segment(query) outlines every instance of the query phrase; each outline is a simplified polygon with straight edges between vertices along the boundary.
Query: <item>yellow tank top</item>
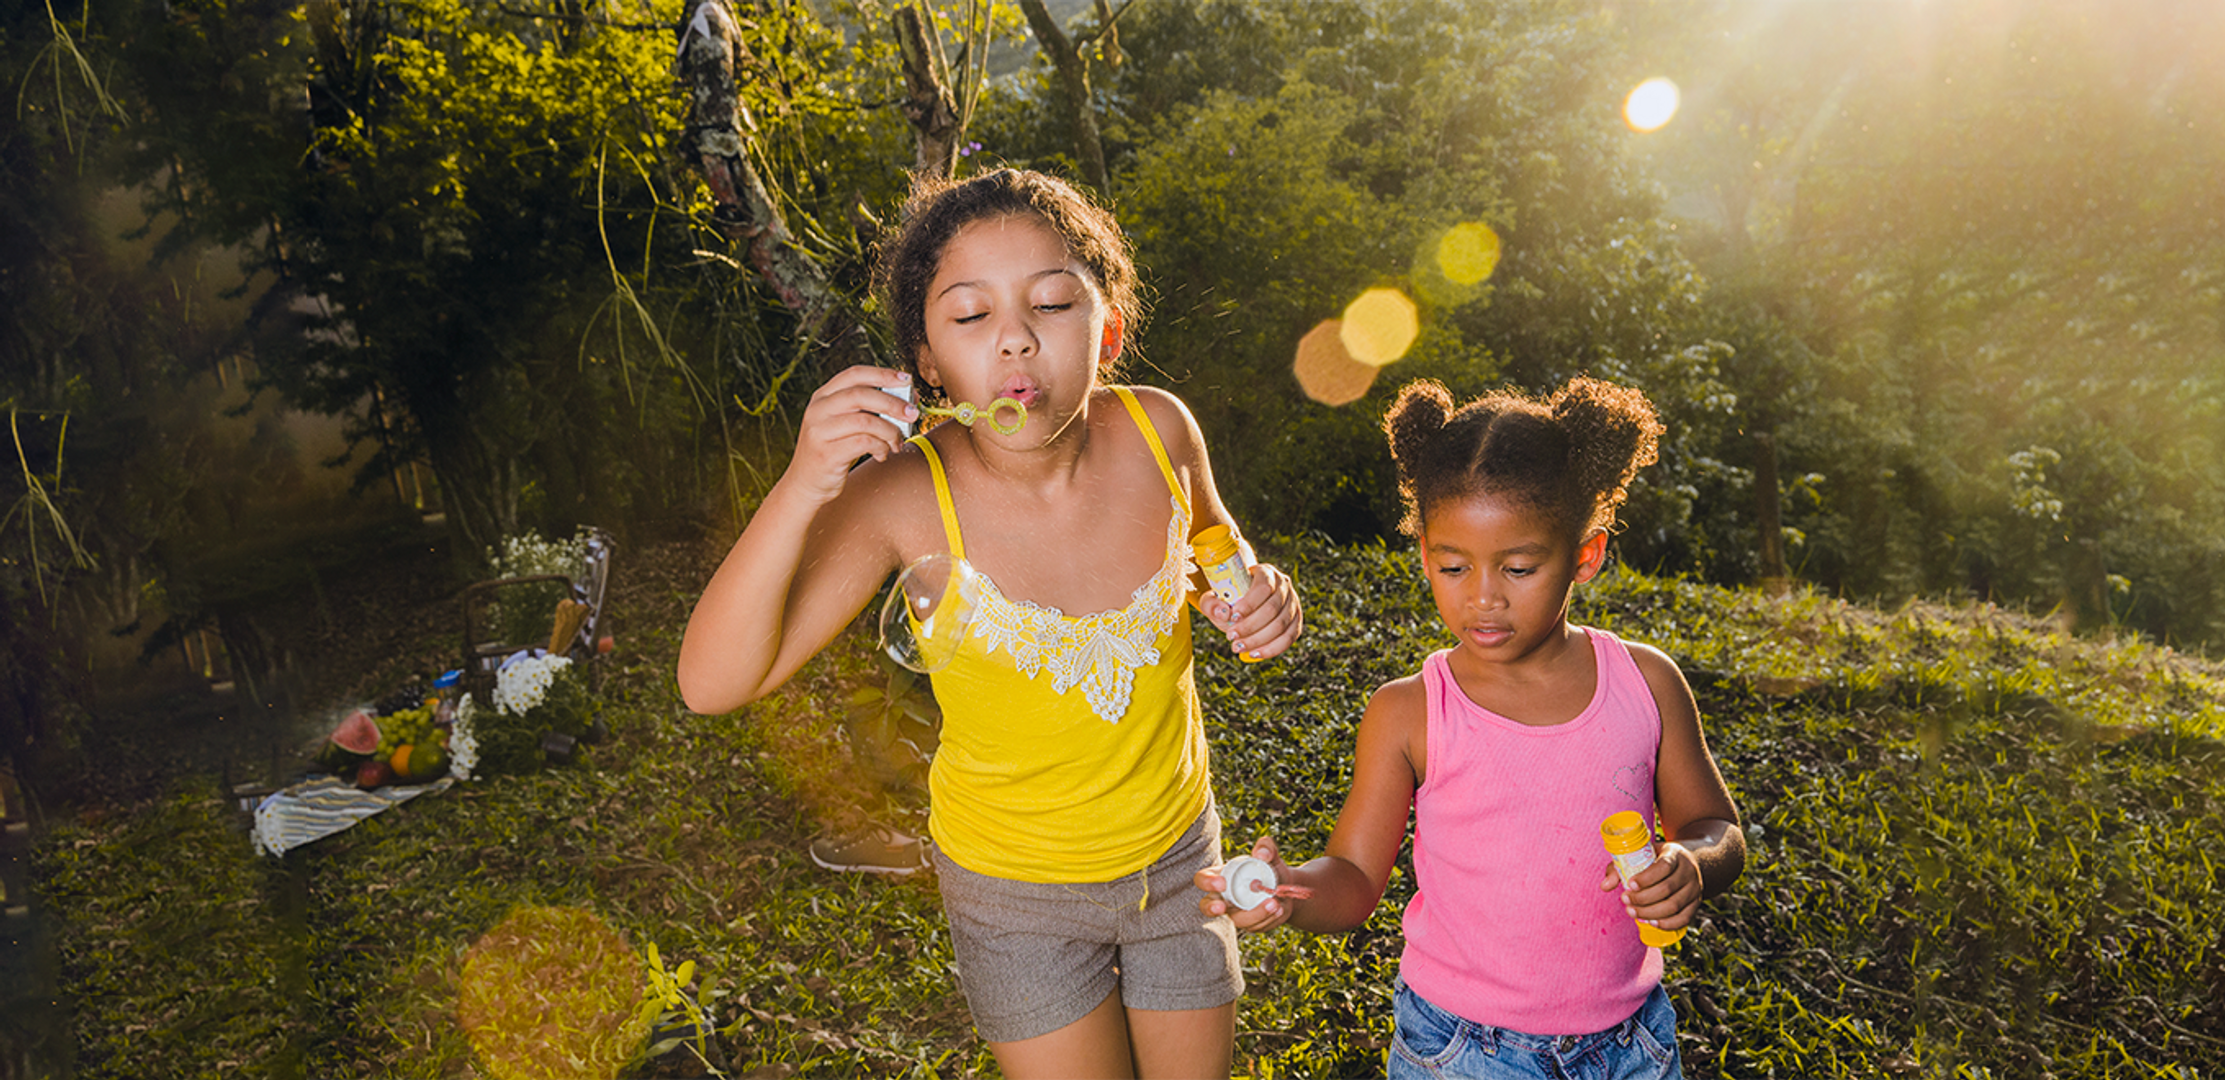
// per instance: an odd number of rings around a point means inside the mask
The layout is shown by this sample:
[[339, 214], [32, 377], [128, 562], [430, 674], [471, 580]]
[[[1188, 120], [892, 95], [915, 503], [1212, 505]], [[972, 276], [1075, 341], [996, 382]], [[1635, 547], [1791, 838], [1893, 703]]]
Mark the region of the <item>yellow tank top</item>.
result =
[[[943, 853], [974, 872], [1015, 880], [1052, 883], [1107, 881], [1141, 870], [1172, 846], [1210, 801], [1208, 750], [1194, 683], [1187, 603], [1193, 570], [1189, 541], [1190, 503], [1144, 410], [1128, 388], [1114, 387], [1150, 446], [1170, 489], [1171, 510], [1163, 564], [1123, 608], [1078, 617], [1006, 596], [975, 570], [980, 595], [970, 633], [954, 659], [931, 678], [943, 715], [943, 732], [930, 774], [931, 834]], [[921, 435], [911, 440], [924, 452], [931, 468], [950, 554], [963, 563], [965, 554], [946, 474], [932, 445]]]

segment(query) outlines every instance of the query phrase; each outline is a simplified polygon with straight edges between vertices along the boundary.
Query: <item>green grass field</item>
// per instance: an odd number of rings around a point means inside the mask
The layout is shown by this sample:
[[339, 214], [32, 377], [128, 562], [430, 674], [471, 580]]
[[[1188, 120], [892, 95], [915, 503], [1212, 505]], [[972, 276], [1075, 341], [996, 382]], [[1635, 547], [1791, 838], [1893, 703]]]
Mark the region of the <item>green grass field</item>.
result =
[[[1986, 607], [1913, 606], [1889, 613], [1805, 595], [1780, 600], [1615, 571], [1581, 591], [1578, 619], [1660, 647], [1680, 662], [1697, 691], [1711, 744], [1748, 824], [1749, 869], [1667, 961], [1689, 1076], [2200, 1077], [2225, 1070], [2225, 667], [2147, 644], [2066, 637], [2046, 623]], [[40, 901], [61, 927], [61, 970], [81, 1077], [443, 1077], [505, 1075], [476, 1055], [455, 1016], [467, 949], [521, 904], [585, 908], [670, 969], [694, 964], [683, 1006], [661, 1008], [665, 1035], [696, 1006], [710, 1033], [629, 1065], [626, 1076], [958, 1076], [996, 1072], [958, 996], [932, 878], [891, 881], [818, 871], [802, 851], [817, 821], [888, 800], [850, 764], [838, 721], [856, 692], [882, 686], [863, 641], [831, 651], [775, 698], [727, 717], [693, 717], [681, 707], [669, 675], [682, 621], [709, 563], [687, 551], [630, 561], [614, 611], [628, 638], [603, 695], [615, 736], [573, 767], [479, 781], [408, 805], [275, 861], [256, 857], [216, 779], [181, 775], [161, 799], [85, 813], [46, 832], [36, 854]], [[1295, 853], [1319, 851], [1343, 796], [1354, 726], [1371, 689], [1445, 642], [1409, 553], [1300, 541], [1266, 546], [1304, 592], [1308, 633], [1293, 656], [1251, 666], [1212, 652], [1198, 662], [1229, 843], [1271, 830]], [[1409, 875], [1402, 869], [1372, 923], [1342, 938], [1283, 932], [1246, 939], [1237, 1072], [1259, 1078], [1379, 1074]]]

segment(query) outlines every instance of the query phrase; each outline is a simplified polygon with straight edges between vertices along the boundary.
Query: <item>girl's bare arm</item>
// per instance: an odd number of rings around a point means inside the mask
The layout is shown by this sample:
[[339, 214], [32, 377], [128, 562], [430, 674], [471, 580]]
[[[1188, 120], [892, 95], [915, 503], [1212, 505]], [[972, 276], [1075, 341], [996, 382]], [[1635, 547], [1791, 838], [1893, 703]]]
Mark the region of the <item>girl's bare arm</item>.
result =
[[[1281, 654], [1294, 644], [1304, 625], [1297, 591], [1287, 574], [1275, 566], [1260, 564], [1253, 567], [1252, 589], [1231, 609], [1198, 580], [1192, 582], [1196, 606], [1235, 643], [1242, 642], [1240, 651], [1263, 659]], [[1188, 408], [1177, 397], [1160, 390], [1138, 386], [1134, 391], [1162, 435], [1172, 465], [1191, 476], [1192, 534], [1213, 524], [1225, 525], [1241, 537], [1242, 533], [1221, 501], [1203, 436]], [[1251, 552], [1248, 541], [1239, 540], [1248, 556]]]
[[[885, 525], [890, 492], [902, 481], [902, 465], [888, 460], [902, 444], [898, 428], [882, 417], [910, 410], [876, 388], [900, 383], [902, 373], [860, 366], [837, 374], [815, 394], [806, 410], [794, 459], [759, 507], [698, 601], [683, 639], [677, 674], [684, 700], [695, 713], [730, 711], [775, 689], [824, 646], [861, 610], [896, 563], [896, 549]], [[850, 464], [867, 455], [877, 460], [853, 470]]]
[[1314, 933], [1340, 933], [1363, 925], [1380, 902], [1405, 837], [1414, 792], [1420, 782], [1426, 750], [1426, 704], [1419, 675], [1388, 683], [1373, 696], [1358, 732], [1353, 780], [1325, 854], [1293, 869], [1281, 863], [1270, 838], [1261, 839], [1280, 881], [1310, 891], [1310, 896], [1272, 899], [1249, 911], [1232, 910], [1217, 896], [1227, 888], [1217, 869], [1198, 872], [1197, 886], [1211, 894], [1199, 906], [1206, 915], [1230, 914], [1240, 930], [1265, 930], [1285, 922]]
[[1652, 647], [1634, 644], [1630, 648], [1661, 712], [1662, 732], [1655, 777], [1655, 796], [1661, 830], [1668, 842], [1661, 847], [1662, 860], [1639, 876], [1639, 887], [1624, 897], [1635, 915], [1670, 930], [1686, 926], [1695, 918], [1700, 900], [1725, 892], [1743, 872], [1745, 852], [1738, 811], [1705, 742], [1693, 694], [1674, 662]]

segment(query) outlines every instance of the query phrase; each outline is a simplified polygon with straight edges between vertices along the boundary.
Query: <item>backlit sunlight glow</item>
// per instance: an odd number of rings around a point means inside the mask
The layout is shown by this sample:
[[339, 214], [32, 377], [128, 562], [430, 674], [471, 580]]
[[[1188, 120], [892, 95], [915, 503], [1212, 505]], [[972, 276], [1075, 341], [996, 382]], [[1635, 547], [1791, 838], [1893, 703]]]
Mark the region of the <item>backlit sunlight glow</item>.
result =
[[1380, 368], [1357, 361], [1348, 353], [1341, 337], [1342, 323], [1338, 320], [1325, 320], [1308, 332], [1298, 344], [1293, 371], [1308, 397], [1324, 405], [1339, 406], [1358, 400], [1370, 387]]
[[1490, 227], [1479, 222], [1466, 222], [1453, 227], [1438, 243], [1436, 256], [1438, 268], [1448, 280], [1463, 286], [1476, 285], [1488, 278], [1499, 262], [1501, 246], [1499, 238]]
[[1680, 102], [1680, 92], [1675, 83], [1667, 78], [1657, 77], [1641, 82], [1629, 95], [1624, 106], [1624, 116], [1630, 127], [1639, 132], [1654, 131], [1668, 123], [1676, 113]]
[[1338, 338], [1353, 360], [1379, 367], [1394, 362], [1404, 355], [1418, 335], [1418, 310], [1414, 302], [1397, 289], [1380, 287], [1366, 290], [1345, 309]]

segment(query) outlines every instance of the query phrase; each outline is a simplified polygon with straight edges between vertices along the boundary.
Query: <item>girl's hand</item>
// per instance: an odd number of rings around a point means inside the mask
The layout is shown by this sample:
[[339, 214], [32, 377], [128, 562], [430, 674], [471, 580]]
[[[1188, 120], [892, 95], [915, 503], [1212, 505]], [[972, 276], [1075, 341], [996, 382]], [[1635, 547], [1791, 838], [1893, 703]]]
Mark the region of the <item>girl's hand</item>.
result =
[[835, 375], [814, 393], [802, 417], [796, 451], [782, 480], [796, 484], [823, 503], [840, 493], [850, 468], [864, 456], [883, 461], [902, 444], [903, 434], [892, 420], [917, 421], [919, 414], [917, 405], [893, 397], [881, 388], [910, 391], [911, 375], [902, 372], [858, 364]]
[[1228, 635], [1234, 653], [1260, 661], [1286, 652], [1302, 631], [1302, 616], [1299, 600], [1290, 578], [1278, 568], [1267, 564], [1255, 564], [1251, 569], [1251, 583], [1245, 594], [1232, 606], [1209, 592], [1200, 597], [1200, 608], [1216, 628]]
[[[1250, 910], [1238, 907], [1223, 898], [1228, 886], [1219, 866], [1198, 870], [1192, 879], [1195, 887], [1206, 893], [1198, 902], [1200, 913], [1208, 917], [1229, 916], [1239, 933], [1269, 930], [1287, 921], [1290, 913], [1287, 904], [1272, 895]], [[1289, 882], [1293, 872], [1279, 857], [1277, 846], [1271, 836], [1261, 836], [1254, 845], [1250, 855], [1271, 865], [1278, 881]]]
[[[1665, 930], [1675, 930], [1687, 927], [1694, 921], [1702, 896], [1703, 880], [1697, 855], [1677, 843], [1656, 841], [1656, 862], [1641, 871], [1622, 895], [1624, 907], [1631, 917]], [[1621, 888], [1621, 880], [1610, 861], [1600, 887], [1604, 892]]]

